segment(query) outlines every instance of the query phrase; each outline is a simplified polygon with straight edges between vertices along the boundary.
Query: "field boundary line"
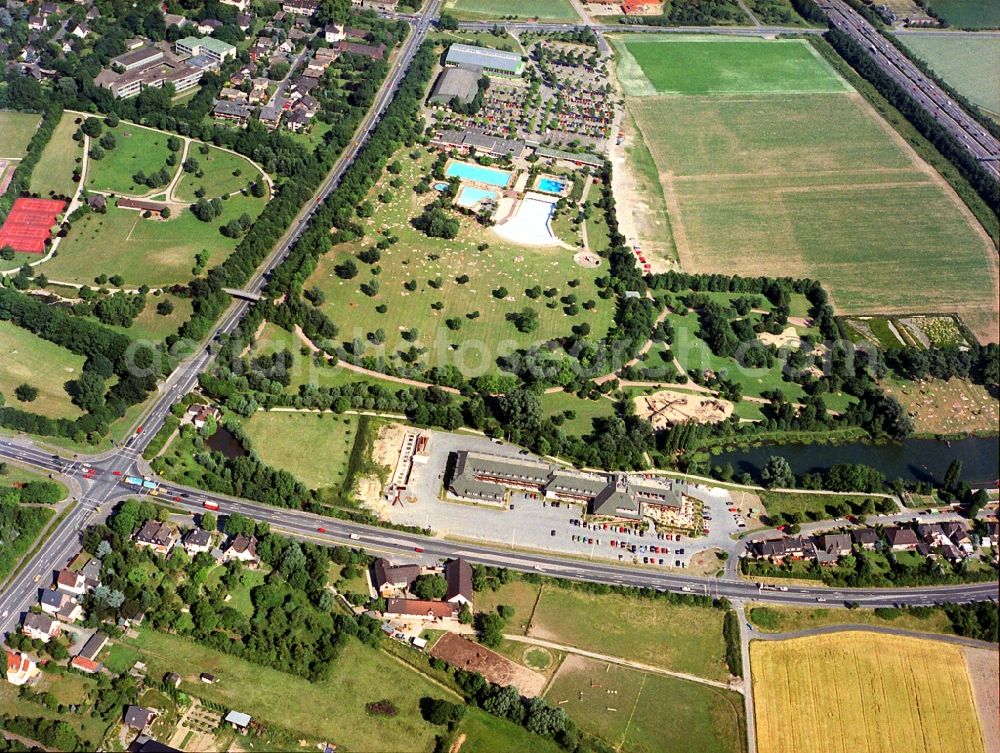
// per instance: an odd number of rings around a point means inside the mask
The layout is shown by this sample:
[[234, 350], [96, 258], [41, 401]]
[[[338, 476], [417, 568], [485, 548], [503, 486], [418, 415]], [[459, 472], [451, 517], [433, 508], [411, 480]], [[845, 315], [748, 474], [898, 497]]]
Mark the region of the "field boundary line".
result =
[[932, 640], [965, 647], [984, 649], [1000, 652], [1000, 645], [961, 636], [923, 632], [886, 626], [845, 623], [845, 624], [821, 626], [780, 633], [763, 633], [755, 630], [753, 640], [773, 641], [778, 640], [791, 640], [818, 635], [834, 634], [844, 632], [866, 632], [920, 639]]
[[621, 751], [627, 740], [627, 736], [628, 730], [634, 717], [635, 712], [638, 707], [644, 687], [648, 675], [644, 673], [640, 683], [640, 687], [625, 727], [623, 733], [621, 743], [616, 747], [616, 751]]
[[631, 660], [621, 658], [541, 639], [505, 633], [504, 638], [514, 642], [531, 644], [555, 650], [617, 665], [653, 674], [661, 675], [694, 682], [717, 688], [740, 693], [744, 692], [742, 687], [736, 687], [726, 682], [713, 680], [688, 673], [673, 671]]

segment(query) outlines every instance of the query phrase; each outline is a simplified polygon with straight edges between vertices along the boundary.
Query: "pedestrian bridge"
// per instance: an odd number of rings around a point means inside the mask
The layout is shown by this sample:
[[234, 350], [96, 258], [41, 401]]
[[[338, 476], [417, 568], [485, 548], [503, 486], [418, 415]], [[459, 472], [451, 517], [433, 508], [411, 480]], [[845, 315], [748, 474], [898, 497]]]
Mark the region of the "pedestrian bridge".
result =
[[255, 302], [259, 301], [261, 298], [260, 294], [238, 289], [224, 288], [223, 291], [231, 296]]

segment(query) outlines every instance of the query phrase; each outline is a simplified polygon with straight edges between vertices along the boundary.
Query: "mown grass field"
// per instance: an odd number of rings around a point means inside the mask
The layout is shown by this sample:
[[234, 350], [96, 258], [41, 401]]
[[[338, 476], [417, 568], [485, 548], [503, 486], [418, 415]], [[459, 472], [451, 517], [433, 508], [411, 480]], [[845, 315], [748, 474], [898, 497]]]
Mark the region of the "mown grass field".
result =
[[536, 18], [548, 21], [562, 21], [571, 22], [581, 20], [569, 0], [510, 0], [500, 4], [487, 0], [447, 0], [444, 11], [460, 16], [471, 16], [502, 17], [515, 16], [523, 18]]
[[0, 134], [2, 134], [2, 143], [0, 143], [0, 158], [20, 158], [24, 156], [28, 145], [42, 118], [38, 114], [9, 111], [0, 111]]
[[1000, 6], [993, 0], [932, 0], [931, 7], [953, 27], [975, 29], [987, 29], [1000, 28]]
[[[65, 382], [79, 377], [85, 359], [73, 353], [7, 321], [0, 321], [0, 393], [5, 396], [6, 405], [53, 418], [74, 418], [82, 415], [82, 411], [72, 403], [64, 388]], [[22, 384], [28, 384], [38, 389], [38, 396], [34, 401], [23, 403], [15, 397], [14, 390]]]
[[[81, 738], [83, 750], [96, 749], [104, 732], [104, 724], [98, 716], [89, 712], [79, 713], [60, 713], [45, 706], [19, 697], [19, 688], [4, 681], [0, 686], [0, 714], [62, 720], [70, 724]], [[48, 690], [61, 700], [65, 697], [76, 696], [79, 686], [70, 675], [59, 675], [57, 680], [50, 680], [43, 674], [43, 687], [35, 687], [35, 691]], [[66, 689], [55, 687], [69, 679]]]
[[174, 190], [174, 199], [194, 203], [197, 199], [195, 192], [200, 188], [204, 188], [206, 198], [221, 197], [244, 189], [262, 174], [247, 158], [216, 147], [210, 147], [208, 154], [202, 154], [197, 143], [192, 143], [188, 152], [188, 158], [196, 160], [205, 175], [200, 179], [193, 173], [183, 173]]
[[[403, 151], [395, 157], [402, 163], [401, 188], [388, 188], [385, 178], [369, 197], [376, 210], [370, 218], [359, 220], [369, 236], [334, 248], [322, 258], [304, 288], [319, 287], [326, 296], [322, 309], [339, 327], [338, 341], [348, 344], [356, 337], [366, 342], [370, 333], [382, 328], [386, 339], [382, 345], [366, 345], [367, 356], [384, 352], [387, 358], [414, 346], [428, 349], [421, 359], [426, 366], [455, 366], [468, 376], [496, 371], [495, 359], [519, 348], [569, 335], [574, 325], [589, 322], [592, 339], [604, 336], [613, 318], [613, 303], [600, 298], [594, 280], [607, 273], [607, 268], [585, 269], [574, 264], [571, 249], [514, 247], [468, 218], [462, 217], [458, 238], [451, 240], [428, 238], [409, 224], [435, 196], [415, 194], [411, 189], [429, 171], [431, 162], [426, 151], [416, 161]], [[375, 245], [379, 234], [393, 233], [400, 241], [382, 252], [380, 261], [372, 266], [355, 259], [359, 273], [352, 279], [341, 279], [335, 272], [336, 265]], [[520, 333], [505, 316], [527, 308], [538, 312], [539, 327], [531, 333]], [[557, 291], [552, 297], [529, 298], [524, 290], [536, 286]], [[578, 314], [566, 315], [561, 298], [570, 294], [576, 297]], [[379, 292], [371, 297], [360, 291], [361, 284], [379, 281]], [[405, 341], [402, 333], [416, 328], [419, 335], [415, 343]], [[375, 194], [386, 190], [392, 195], [392, 201], [382, 205]], [[458, 319], [461, 329], [454, 330], [445, 325], [448, 319]], [[591, 312], [582, 307], [589, 299], [597, 304]], [[503, 299], [492, 293], [502, 287], [508, 291]], [[431, 307], [438, 301], [444, 305], [439, 312]], [[405, 288], [406, 283], [417, 285], [413, 292]], [[462, 274], [469, 277], [463, 284], [457, 280]], [[388, 307], [384, 314], [376, 309], [381, 305]]]
[[939, 634], [953, 634], [950, 621], [942, 609], [935, 609], [927, 616], [921, 616], [899, 609], [898, 614], [891, 611], [878, 613], [872, 609], [818, 609], [769, 605], [751, 606], [748, 611], [750, 621], [762, 632], [781, 633], [826, 626], [851, 624], [868, 625]]
[[220, 263], [234, 250], [239, 240], [224, 237], [218, 229], [245, 212], [254, 219], [263, 209], [265, 200], [236, 195], [223, 202], [223, 213], [212, 222], [201, 222], [188, 209], [176, 210], [169, 220], [145, 219], [136, 211], [109, 206], [105, 214], [90, 213], [78, 220], [60, 244], [57, 256], [39, 268], [51, 279], [88, 284], [100, 273], [122, 275], [128, 288], [145, 284], [155, 287], [187, 282], [191, 279], [196, 254], [203, 249], [209, 252], [208, 269]]
[[[248, 662], [179, 637], [142, 629], [137, 639], [127, 641], [138, 649], [152, 677], [162, 677], [166, 672], [177, 671], [183, 678], [181, 688], [196, 691], [198, 695], [231, 708], [238, 708], [254, 717], [295, 731], [296, 735], [315, 740], [332, 740], [352, 751], [376, 753], [389, 750], [401, 753], [426, 753], [432, 749], [436, 729], [421, 719], [418, 703], [423, 695], [458, 700], [428, 681], [421, 675], [376, 649], [371, 648], [351, 639], [337, 661], [329, 679], [319, 683], [311, 683], [301, 678]], [[380, 717], [375, 721], [365, 712], [365, 703], [389, 699], [400, 712], [394, 717]], [[220, 680], [214, 685], [205, 685], [197, 678], [202, 671], [213, 674]]]
[[562, 749], [553, 740], [533, 734], [522, 727], [506, 720], [492, 716], [474, 706], [467, 706], [462, 721], [458, 724], [457, 735], [466, 737], [461, 750], [475, 751], [475, 753], [523, 753], [527, 751], [534, 753], [559, 753]]
[[550, 704], [559, 706], [584, 730], [603, 739], [617, 751], [624, 753], [686, 753], [691, 750], [706, 753], [739, 753], [745, 749], [743, 700], [737, 693], [674, 678], [646, 673], [578, 656], [568, 656], [544, 696]]
[[973, 102], [988, 112], [996, 119], [1000, 119], [1000, 88], [995, 84], [1000, 78], [1000, 39], [992, 36], [979, 36], [941, 33], [937, 34], [913, 34], [901, 35], [897, 38], [919, 58], [926, 62], [939, 77]]
[[650, 86], [659, 94], [712, 94], [792, 92], [843, 92], [846, 86], [822, 60], [818, 58], [803, 40], [766, 41], [759, 39], [736, 40], [726, 39], [643, 37], [624, 37], [615, 44], [621, 53], [632, 56], [647, 81], [635, 80], [634, 74], [623, 78], [626, 94], [646, 94]]
[[256, 452], [266, 464], [289, 472], [311, 488], [338, 487], [345, 481], [348, 460], [356, 439], [358, 416], [311, 413], [298, 413], [258, 412], [244, 424]]
[[759, 753], [774, 753], [793, 750], [799, 753], [827, 753], [833, 750], [868, 752], [893, 750], [917, 753], [981, 753], [984, 749], [966, 664], [961, 648], [918, 639], [862, 633], [845, 633], [771, 642], [753, 641], [750, 650], [756, 714], [757, 741]]
[[572, 418], [565, 417], [561, 427], [565, 432], [582, 436], [592, 433], [594, 418], [608, 417], [614, 414], [614, 404], [612, 400], [603, 398], [596, 400], [581, 398], [574, 394], [563, 392], [542, 394], [541, 399], [543, 414], [547, 417], [565, 414], [566, 411], [572, 411], [574, 415]]
[[597, 595], [546, 585], [535, 610], [530, 636], [712, 679], [723, 680], [728, 676], [723, 660], [724, 646], [722, 631], [723, 611], [712, 608], [668, 604], [664, 601], [632, 598], [615, 594]]
[[[170, 152], [167, 147], [168, 134], [122, 121], [114, 128], [104, 127], [102, 133], [112, 133], [116, 139], [116, 148], [106, 152], [102, 160], [89, 159], [85, 186], [89, 189], [138, 196], [162, 193], [162, 189], [151, 189], [134, 181], [132, 176], [141, 171], [148, 175], [157, 172], [166, 165], [166, 159]], [[179, 161], [176, 166], [165, 168], [172, 176], [180, 168]], [[92, 145], [100, 140], [91, 138]], [[178, 162], [182, 152], [177, 152]]]
[[[671, 217], [682, 265], [692, 273], [739, 269], [742, 274], [815, 277], [826, 285], [840, 313], [954, 311], [966, 315], [977, 337], [994, 340], [999, 315], [995, 292], [998, 276], [995, 248], [938, 176], [912, 154], [856, 93], [834, 93], [827, 90], [828, 81], [839, 82], [818, 60], [814, 63], [827, 77], [818, 81], [815, 92], [754, 94], [752, 80], [740, 96], [637, 96], [628, 101], [659, 171], [665, 194], [678, 208]], [[711, 52], [719, 42], [689, 44], [641, 42], [655, 50], [687, 49], [690, 55], [674, 60], [686, 70]], [[775, 50], [768, 55], [813, 55], [799, 44], [761, 42], [755, 44]], [[745, 70], [734, 70], [732, 76], [753, 79]], [[717, 77], [724, 81], [730, 71], [723, 66]], [[801, 86], [793, 75], [789, 85]]]
[[73, 180], [73, 171], [82, 156], [82, 144], [73, 140], [72, 136], [78, 127], [76, 120], [82, 121], [81, 117], [68, 113], [64, 113], [33, 171], [29, 185], [30, 191], [44, 197], [52, 195], [72, 196], [78, 186]]
[[[192, 307], [190, 299], [164, 292], [157, 296], [148, 294], [146, 307], [133, 321], [132, 325], [126, 328], [116, 327], [110, 328], [129, 334], [132, 338], [159, 341], [178, 330], [181, 325], [190, 318]], [[173, 313], [166, 315], [162, 315], [157, 312], [157, 304], [166, 299], [170, 301], [174, 307]]]

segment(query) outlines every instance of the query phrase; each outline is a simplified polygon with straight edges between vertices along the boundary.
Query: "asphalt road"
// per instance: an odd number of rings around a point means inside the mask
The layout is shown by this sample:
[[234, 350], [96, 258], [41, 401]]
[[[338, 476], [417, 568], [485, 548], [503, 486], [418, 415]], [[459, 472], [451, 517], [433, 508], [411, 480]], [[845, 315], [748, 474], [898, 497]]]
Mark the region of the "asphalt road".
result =
[[881, 69], [885, 72], [942, 125], [970, 152], [995, 179], [1000, 178], [1000, 141], [960, 107], [933, 81], [865, 19], [842, 0], [817, 0], [818, 4], [827, 14], [835, 27], [849, 34], [864, 47]]

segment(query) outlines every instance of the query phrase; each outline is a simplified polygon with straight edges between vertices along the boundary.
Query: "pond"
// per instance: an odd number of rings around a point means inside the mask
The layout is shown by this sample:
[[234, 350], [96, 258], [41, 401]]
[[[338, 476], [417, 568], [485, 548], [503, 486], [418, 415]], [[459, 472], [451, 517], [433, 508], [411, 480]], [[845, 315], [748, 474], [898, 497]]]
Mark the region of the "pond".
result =
[[219, 452], [229, 458], [233, 458], [246, 456], [249, 453], [236, 437], [225, 427], [220, 425], [215, 433], [206, 440], [206, 444], [211, 450]]
[[731, 463], [737, 474], [748, 472], [757, 477], [759, 470], [771, 456], [779, 455], [787, 459], [793, 471], [798, 477], [806, 473], [823, 471], [837, 464], [862, 464], [878, 469], [889, 481], [899, 478], [910, 481], [940, 482], [951, 462], [957, 458], [963, 461], [962, 479], [973, 485], [995, 485], [1000, 475], [1000, 438], [994, 437], [973, 437], [949, 442], [932, 439], [908, 439], [900, 443], [884, 444], [872, 444], [857, 442], [838, 445], [769, 445], [722, 453], [711, 458], [712, 465]]

